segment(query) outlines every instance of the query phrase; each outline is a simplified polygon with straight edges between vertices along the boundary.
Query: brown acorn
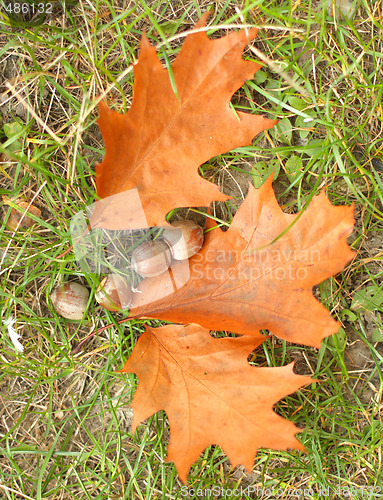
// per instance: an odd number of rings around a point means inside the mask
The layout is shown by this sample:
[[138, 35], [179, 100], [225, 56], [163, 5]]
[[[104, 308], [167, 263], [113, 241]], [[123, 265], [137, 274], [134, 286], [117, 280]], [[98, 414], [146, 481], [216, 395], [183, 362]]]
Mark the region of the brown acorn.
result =
[[132, 253], [131, 264], [131, 268], [143, 277], [153, 277], [161, 274], [167, 270], [171, 262], [171, 254], [168, 245], [163, 241], [156, 239], [157, 240], [144, 242], [136, 248]]
[[180, 220], [172, 223], [172, 227], [166, 227], [161, 236], [161, 237], [168, 245], [170, 249], [172, 257], [176, 260], [184, 260], [189, 258], [196, 254], [200, 250], [203, 245], [204, 239], [203, 228], [191, 220]]
[[54, 307], [58, 314], [67, 319], [74, 320], [81, 320], [86, 308], [89, 296], [89, 292], [87, 288], [78, 283], [63, 283], [54, 289], [50, 297]]
[[133, 293], [129, 284], [123, 277], [117, 274], [109, 274], [103, 278], [95, 293], [95, 297], [98, 303], [108, 310], [111, 311], [121, 311], [130, 307], [132, 303]]

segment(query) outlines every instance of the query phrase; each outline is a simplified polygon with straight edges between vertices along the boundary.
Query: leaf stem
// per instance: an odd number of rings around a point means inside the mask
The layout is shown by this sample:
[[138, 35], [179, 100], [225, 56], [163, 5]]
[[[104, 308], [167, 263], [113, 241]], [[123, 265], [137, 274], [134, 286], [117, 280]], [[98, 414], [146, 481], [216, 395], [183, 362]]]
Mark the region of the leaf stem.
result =
[[[100, 333], [105, 330], [114, 326], [114, 322], [104, 326], [98, 329], [93, 331], [89, 334], [77, 344], [77, 346], [72, 350], [72, 354], [74, 355], [78, 354], [81, 350], [82, 346], [95, 335]], [[140, 316], [130, 316], [132, 317], [122, 319], [117, 322], [119, 324], [130, 321], [130, 320], [138, 318]]]

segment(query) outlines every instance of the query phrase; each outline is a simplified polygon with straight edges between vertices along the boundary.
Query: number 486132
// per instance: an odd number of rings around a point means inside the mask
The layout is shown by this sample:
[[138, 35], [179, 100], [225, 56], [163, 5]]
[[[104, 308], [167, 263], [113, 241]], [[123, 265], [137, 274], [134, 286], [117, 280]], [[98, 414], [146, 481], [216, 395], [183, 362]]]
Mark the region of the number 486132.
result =
[[8, 13], [12, 14], [27, 14], [31, 15], [36, 14], [47, 14], [52, 13], [52, 3], [42, 3], [44, 2], [36, 3], [27, 3], [11, 2], [9, 3], [5, 3], [5, 9]]

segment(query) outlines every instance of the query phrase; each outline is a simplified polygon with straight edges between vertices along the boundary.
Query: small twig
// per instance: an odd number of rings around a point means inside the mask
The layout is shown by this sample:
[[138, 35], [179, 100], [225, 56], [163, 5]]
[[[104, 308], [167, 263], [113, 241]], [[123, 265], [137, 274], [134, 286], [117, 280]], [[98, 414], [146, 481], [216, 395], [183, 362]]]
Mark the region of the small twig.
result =
[[7, 491], [11, 493], [13, 493], [19, 495], [24, 498], [28, 500], [34, 500], [33, 498], [28, 496], [21, 492], [12, 488], [10, 488], [0, 483], [0, 488], [2, 488]]
[[244, 29], [267, 29], [280, 31], [299, 32], [303, 33], [304, 31], [301, 29], [291, 28], [282, 26], [278, 26], [261, 24], [258, 25], [254, 24], [222, 24], [218, 25], [210, 25], [198, 28], [194, 28], [172, 36], [167, 39], [166, 42], [161, 42], [156, 45], [156, 49], [160, 48], [164, 45], [168, 43], [188, 36], [197, 33], [217, 30], [224, 29], [237, 29], [235, 28]]
[[56, 259], [60, 259], [66, 255], [73, 249], [73, 245], [71, 245], [68, 249], [63, 252], [63, 253], [56, 257]]
[[[114, 326], [114, 324], [109, 324], [105, 326], [93, 331], [80, 341], [78, 345], [72, 350], [72, 354], [74, 355], [78, 354], [81, 350], [82, 346], [95, 335], [100, 333], [105, 330]], [[133, 319], [137, 319], [139, 317], [137, 316], [131, 316], [133, 317], [126, 318], [118, 321], [117, 323], [120, 324], [127, 322]]]
[[270, 69], [278, 74], [283, 77], [288, 84], [296, 90], [302, 95], [309, 98], [309, 94], [306, 89], [299, 84], [290, 77], [286, 72], [279, 68], [278, 64], [277, 64], [262, 52], [252, 45], [249, 45], [250, 50], [258, 57], [262, 60], [266, 62]]

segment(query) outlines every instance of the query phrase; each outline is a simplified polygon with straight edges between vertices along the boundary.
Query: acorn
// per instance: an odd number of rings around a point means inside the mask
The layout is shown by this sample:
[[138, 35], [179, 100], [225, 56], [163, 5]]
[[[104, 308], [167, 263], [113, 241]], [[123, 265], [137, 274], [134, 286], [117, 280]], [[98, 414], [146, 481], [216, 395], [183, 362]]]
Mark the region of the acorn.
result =
[[67, 319], [74, 320], [81, 320], [86, 308], [89, 296], [89, 292], [87, 288], [78, 283], [63, 283], [54, 289], [50, 297], [54, 307], [58, 314]]
[[180, 220], [172, 223], [170, 227], [165, 228], [161, 236], [161, 238], [168, 244], [172, 257], [176, 260], [184, 260], [189, 258], [196, 254], [200, 250], [203, 245], [204, 239], [203, 228], [191, 220]]
[[171, 253], [167, 244], [159, 239], [152, 241], [148, 241], [143, 243], [133, 250], [131, 260], [131, 268], [143, 277], [153, 277], [161, 274], [167, 270], [171, 262]]
[[109, 311], [121, 311], [130, 307], [133, 299], [133, 293], [129, 284], [128, 281], [118, 274], [109, 274], [103, 278], [95, 293], [95, 297], [98, 303]]

